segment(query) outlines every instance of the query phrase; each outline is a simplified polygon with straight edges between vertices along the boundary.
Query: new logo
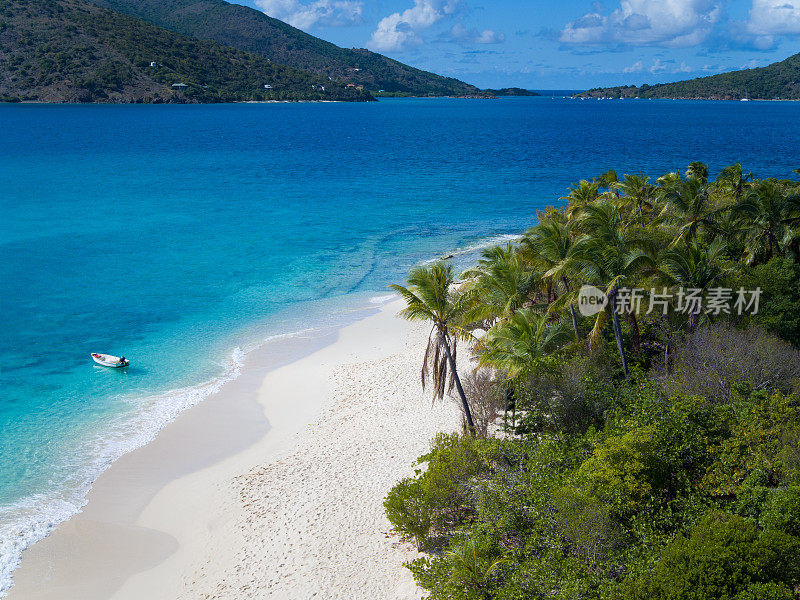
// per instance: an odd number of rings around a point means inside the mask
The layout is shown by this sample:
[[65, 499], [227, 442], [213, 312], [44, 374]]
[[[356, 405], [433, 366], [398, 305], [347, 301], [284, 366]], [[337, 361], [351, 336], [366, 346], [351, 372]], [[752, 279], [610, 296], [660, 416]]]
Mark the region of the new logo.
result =
[[579, 290], [578, 297], [578, 307], [581, 314], [588, 317], [599, 313], [605, 308], [608, 302], [608, 298], [604, 292], [595, 286], [589, 285], [585, 285]]

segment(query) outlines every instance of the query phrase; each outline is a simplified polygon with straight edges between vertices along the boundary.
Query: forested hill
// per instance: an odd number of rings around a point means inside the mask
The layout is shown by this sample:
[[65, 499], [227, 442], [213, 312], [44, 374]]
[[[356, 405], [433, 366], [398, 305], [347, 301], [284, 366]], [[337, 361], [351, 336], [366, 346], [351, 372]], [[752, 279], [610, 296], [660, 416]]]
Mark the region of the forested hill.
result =
[[56, 102], [207, 102], [261, 100], [372, 100], [367, 92], [329, 81], [326, 77], [275, 64], [262, 57], [213, 42], [191, 39], [130, 16], [114, 12], [84, 0], [0, 0], [0, 100]]
[[263, 56], [275, 62], [318, 73], [342, 82], [360, 85], [373, 92], [383, 91], [390, 94], [445, 96], [486, 96], [477, 88], [455, 79], [445, 77], [417, 69], [365, 49], [345, 49], [315, 37], [254, 9], [220, 0], [92, 0], [98, 4], [151, 22], [157, 25], [194, 38], [214, 41]]
[[536, 97], [540, 95], [539, 93], [534, 91], [517, 87], [507, 87], [509, 88], [493, 89], [485, 89], [483, 91], [489, 94], [500, 97], [511, 96]]
[[737, 71], [672, 83], [652, 85], [627, 86], [592, 89], [577, 95], [583, 97], [664, 98], [735, 100], [746, 98], [767, 100], [778, 99], [800, 99], [800, 54], [795, 54], [785, 60], [763, 67]]

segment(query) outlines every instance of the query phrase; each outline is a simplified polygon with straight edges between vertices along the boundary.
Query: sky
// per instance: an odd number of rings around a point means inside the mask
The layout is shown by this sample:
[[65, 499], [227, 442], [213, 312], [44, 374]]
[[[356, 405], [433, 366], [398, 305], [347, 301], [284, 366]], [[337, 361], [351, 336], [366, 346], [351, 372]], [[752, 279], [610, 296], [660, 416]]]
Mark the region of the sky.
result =
[[369, 48], [410, 65], [463, 80], [483, 88], [515, 86], [531, 89], [583, 89], [599, 86], [667, 82], [771, 64], [800, 51], [800, 0], [435, 0], [235, 0], [343, 47]]

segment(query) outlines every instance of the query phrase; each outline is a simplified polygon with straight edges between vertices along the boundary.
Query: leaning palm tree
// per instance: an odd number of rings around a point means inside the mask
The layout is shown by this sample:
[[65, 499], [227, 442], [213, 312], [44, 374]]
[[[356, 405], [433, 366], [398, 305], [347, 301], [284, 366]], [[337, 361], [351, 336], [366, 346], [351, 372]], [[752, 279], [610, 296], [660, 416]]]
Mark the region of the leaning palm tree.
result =
[[537, 360], [562, 347], [574, 339], [568, 327], [558, 321], [553, 321], [546, 315], [539, 315], [529, 309], [521, 309], [508, 320], [493, 327], [479, 343], [480, 365], [489, 366], [506, 373], [512, 380], [526, 373], [535, 366]]
[[465, 297], [453, 289], [454, 276], [452, 266], [441, 262], [425, 267], [417, 267], [412, 269], [408, 277], [408, 287], [393, 284], [389, 287], [398, 292], [408, 305], [400, 314], [409, 321], [430, 321], [432, 326], [423, 360], [421, 371], [421, 378], [423, 389], [429, 381], [433, 384], [434, 399], [440, 399], [455, 386], [461, 401], [470, 434], [475, 435], [474, 421], [456, 367], [457, 339], [470, 339], [470, 333], [464, 328], [462, 320], [466, 309]]
[[[632, 229], [626, 229], [618, 208], [609, 200], [601, 200], [588, 208], [578, 223], [578, 228], [585, 233], [576, 241], [571, 250], [569, 260], [578, 268], [583, 280], [598, 286], [602, 286], [608, 299], [608, 310], [611, 314], [613, 329], [625, 376], [629, 376], [627, 360], [618, 313], [618, 302], [619, 290], [630, 283], [637, 274], [644, 269], [653, 269], [656, 263], [645, 249], [647, 242]], [[607, 318], [607, 311], [601, 311], [596, 318], [590, 341], [593, 345], [598, 340]]]

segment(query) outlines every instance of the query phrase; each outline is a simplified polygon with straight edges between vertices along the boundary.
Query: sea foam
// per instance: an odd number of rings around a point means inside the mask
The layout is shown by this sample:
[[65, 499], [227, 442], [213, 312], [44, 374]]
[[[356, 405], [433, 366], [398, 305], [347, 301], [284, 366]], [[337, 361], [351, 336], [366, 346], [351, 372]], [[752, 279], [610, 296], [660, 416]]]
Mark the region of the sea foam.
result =
[[86, 503], [86, 497], [94, 481], [118, 458], [152, 441], [161, 429], [176, 418], [181, 412], [199, 403], [241, 374], [245, 353], [238, 347], [232, 351], [222, 375], [201, 384], [182, 388], [132, 401], [132, 411], [116, 418], [108, 430], [89, 439], [84, 446], [82, 456], [92, 458], [76, 470], [68, 486], [62, 489], [53, 490], [51, 494], [39, 493], [0, 508], [0, 597], [5, 596], [12, 584], [12, 572], [19, 565], [22, 553], [27, 547], [47, 536], [55, 527], [80, 512]]
[[461, 256], [469, 255], [485, 249], [519, 240], [522, 236], [518, 234], [502, 234], [483, 238], [467, 246], [454, 249], [442, 256], [422, 261], [420, 264], [425, 265], [432, 264], [443, 259], [445, 255], [449, 258]]

